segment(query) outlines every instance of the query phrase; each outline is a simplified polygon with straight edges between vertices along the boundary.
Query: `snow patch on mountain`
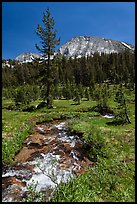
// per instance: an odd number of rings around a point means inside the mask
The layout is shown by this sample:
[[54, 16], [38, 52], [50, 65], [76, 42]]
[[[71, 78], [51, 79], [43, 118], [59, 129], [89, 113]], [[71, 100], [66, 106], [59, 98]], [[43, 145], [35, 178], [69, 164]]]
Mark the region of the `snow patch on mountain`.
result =
[[121, 42], [123, 45], [132, 50], [134, 50], [132, 47], [127, 44], [123, 42]]

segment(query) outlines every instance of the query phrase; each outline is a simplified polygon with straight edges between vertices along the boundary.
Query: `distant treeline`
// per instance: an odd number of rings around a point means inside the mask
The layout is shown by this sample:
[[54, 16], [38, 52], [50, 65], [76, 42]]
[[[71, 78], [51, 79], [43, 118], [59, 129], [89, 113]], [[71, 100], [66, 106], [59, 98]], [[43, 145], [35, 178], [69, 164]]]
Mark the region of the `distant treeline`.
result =
[[[67, 59], [66, 57], [60, 55], [56, 55], [52, 61], [51, 66], [51, 76], [50, 76], [52, 87], [52, 94], [53, 98], [60, 98], [65, 97], [63, 98], [69, 99], [74, 97], [76, 92], [77, 87], [81, 93], [87, 86], [91, 93], [96, 83], [99, 84], [104, 82], [108, 82], [114, 84], [124, 83], [126, 87], [134, 89], [135, 77], [135, 59], [134, 54], [127, 50], [122, 53], [102, 54], [101, 56], [96, 52], [93, 57], [86, 57], [71, 59], [72, 58]], [[31, 94], [34, 90], [38, 91], [36, 87], [40, 87], [40, 93], [41, 97], [44, 97], [46, 88], [45, 86], [46, 80], [46, 61], [40, 63], [36, 61], [29, 63], [20, 64], [15, 61], [9, 60], [10, 65], [14, 65], [14, 67], [6, 67], [2, 68], [2, 87], [8, 89], [13, 90], [19, 87], [22, 87], [22, 91], [26, 86], [32, 87]]]
[[[96, 52], [93, 57], [91, 56], [79, 58], [72, 59], [72, 58], [67, 59], [66, 57], [60, 55], [56, 55], [52, 61], [51, 65], [52, 81], [52, 85], [55, 90], [59, 86], [65, 87], [64, 89], [70, 86], [73, 90], [73, 86], [77, 86], [80, 85], [84, 87], [94, 87], [94, 83], [102, 83], [107, 81], [113, 84], [122, 83], [133, 88], [135, 81], [135, 58], [134, 53], [131, 52], [127, 50], [121, 53], [102, 54], [101, 56]], [[16, 87], [21, 86], [26, 84], [29, 85], [36, 85], [41, 86], [46, 82], [41, 80], [44, 75], [46, 76], [46, 61], [40, 63], [36, 61], [30, 63], [26, 63], [20, 64], [15, 61], [10, 60], [10, 64], [15, 66], [11, 67], [5, 66], [7, 67], [2, 68], [2, 88]]]

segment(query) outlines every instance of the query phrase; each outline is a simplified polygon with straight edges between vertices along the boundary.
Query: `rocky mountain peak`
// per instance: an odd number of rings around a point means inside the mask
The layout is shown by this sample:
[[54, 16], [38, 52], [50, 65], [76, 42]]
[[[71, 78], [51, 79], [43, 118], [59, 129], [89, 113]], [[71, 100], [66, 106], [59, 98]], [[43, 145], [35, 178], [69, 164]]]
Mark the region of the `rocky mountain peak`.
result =
[[58, 53], [59, 53], [68, 57], [80, 57], [89, 55], [93, 55], [96, 52], [100, 53], [98, 54], [104, 53], [108, 54], [113, 53], [118, 53], [123, 51], [126, 49], [128, 49], [132, 51], [134, 50], [134, 46], [131, 45], [127, 43], [105, 38], [101, 38], [92, 36], [78, 36], [74, 37], [66, 43], [59, 48]]
[[34, 60], [32, 59], [39, 58], [42, 56], [40, 54], [36, 54], [29, 52], [25, 52], [21, 54], [15, 58], [15, 60], [23, 63], [27, 62], [31, 62]]

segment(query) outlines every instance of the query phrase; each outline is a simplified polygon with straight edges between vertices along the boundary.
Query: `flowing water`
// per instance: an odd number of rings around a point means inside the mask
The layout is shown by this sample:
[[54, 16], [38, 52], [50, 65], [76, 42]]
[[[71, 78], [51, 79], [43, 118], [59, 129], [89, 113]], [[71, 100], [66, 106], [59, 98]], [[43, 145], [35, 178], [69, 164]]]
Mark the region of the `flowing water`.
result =
[[61, 181], [65, 183], [71, 178], [73, 178], [76, 176], [85, 172], [89, 166], [94, 165], [92, 161], [90, 161], [84, 149], [84, 143], [77, 135], [73, 135], [68, 132], [67, 126], [67, 122], [57, 120], [52, 122], [46, 123], [37, 124], [34, 128], [33, 134], [28, 137], [25, 141], [22, 148], [19, 153], [15, 157], [15, 165], [11, 167], [5, 168], [2, 175], [2, 202], [12, 202], [21, 201], [26, 196], [27, 188], [30, 184], [36, 184], [36, 191], [40, 192], [44, 192], [46, 196], [46, 201], [50, 201], [50, 199], [54, 191], [57, 186]]

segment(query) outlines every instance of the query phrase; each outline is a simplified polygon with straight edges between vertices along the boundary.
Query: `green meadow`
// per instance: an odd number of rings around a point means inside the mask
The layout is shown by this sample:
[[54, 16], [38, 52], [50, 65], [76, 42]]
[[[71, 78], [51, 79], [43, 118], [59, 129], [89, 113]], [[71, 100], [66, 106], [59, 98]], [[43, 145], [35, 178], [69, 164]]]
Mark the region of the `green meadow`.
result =
[[[56, 119], [63, 119], [68, 121], [68, 125], [71, 132], [82, 135], [82, 139], [88, 144], [88, 148], [84, 150], [87, 151], [90, 158], [95, 164], [93, 167], [88, 168], [86, 173], [75, 178], [65, 184], [61, 183], [56, 190], [50, 202], [135, 202], [135, 101], [135, 95], [133, 91], [129, 91], [125, 89], [124, 93], [125, 93], [127, 105], [129, 110], [129, 116], [131, 123], [119, 124], [113, 122], [115, 118], [106, 118], [98, 112], [92, 109], [97, 105], [97, 101], [82, 99], [79, 105], [72, 100], [53, 100], [53, 109], [41, 108], [40, 110], [36, 110], [32, 112], [26, 112], [11, 110], [7, 110], [6, 107], [14, 103], [9, 99], [3, 98], [2, 105], [2, 164], [14, 164], [14, 158], [17, 152], [20, 150], [25, 139], [33, 132], [32, 127], [35, 126], [36, 122], [50, 121]], [[108, 105], [112, 109], [114, 114], [118, 112], [117, 104], [114, 100], [113, 93], [108, 101]], [[36, 105], [40, 101], [35, 101], [30, 105]]]

